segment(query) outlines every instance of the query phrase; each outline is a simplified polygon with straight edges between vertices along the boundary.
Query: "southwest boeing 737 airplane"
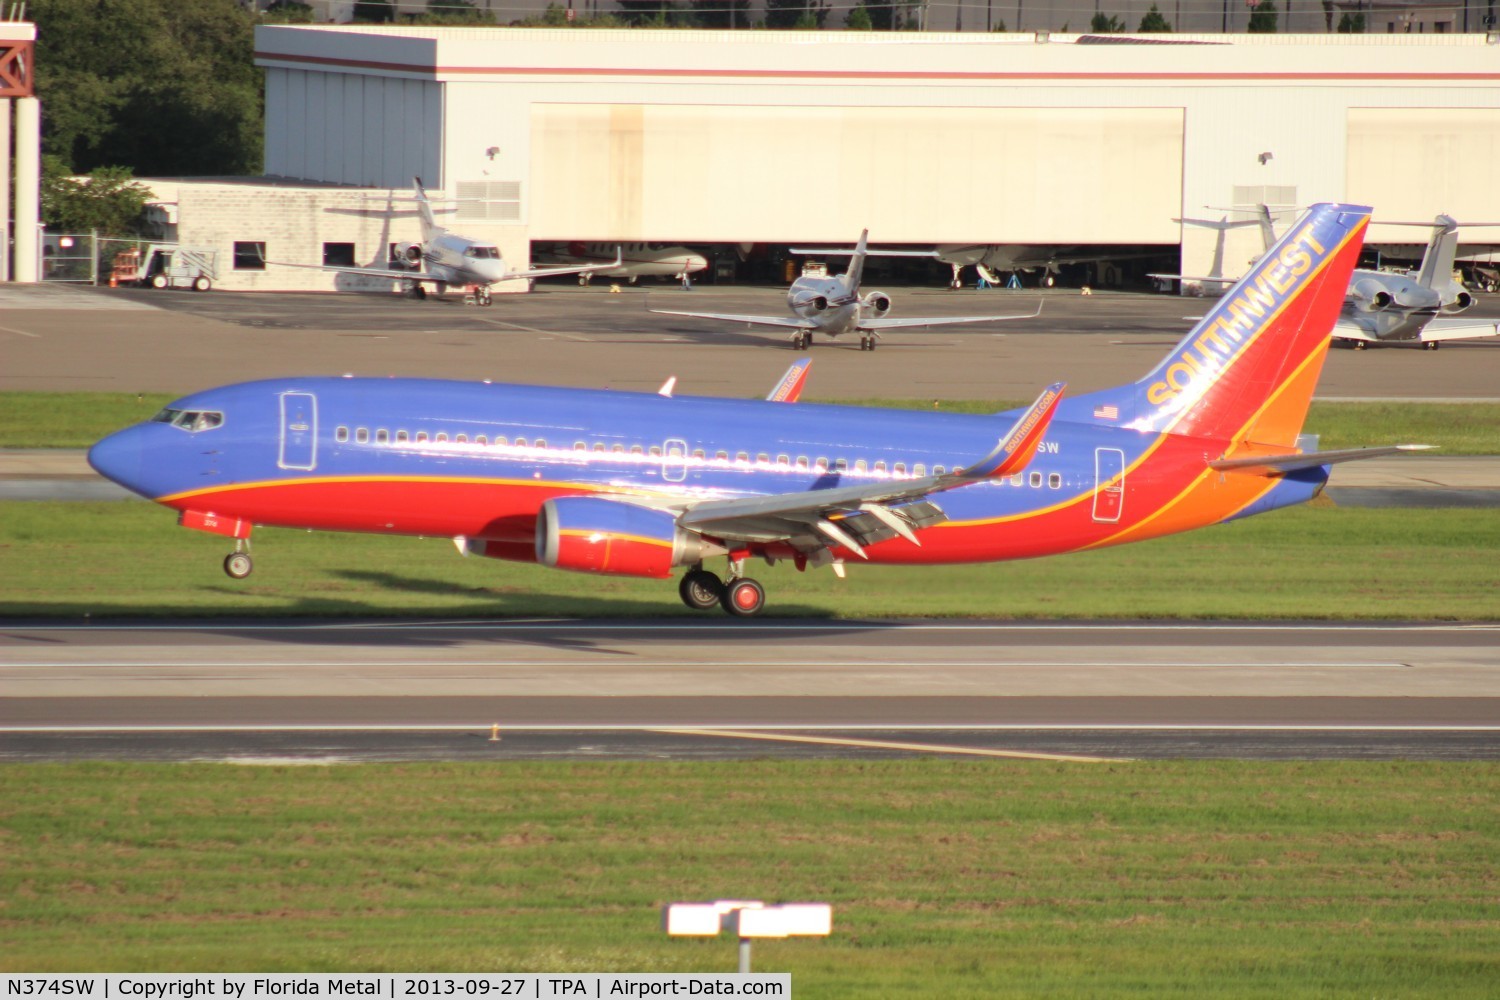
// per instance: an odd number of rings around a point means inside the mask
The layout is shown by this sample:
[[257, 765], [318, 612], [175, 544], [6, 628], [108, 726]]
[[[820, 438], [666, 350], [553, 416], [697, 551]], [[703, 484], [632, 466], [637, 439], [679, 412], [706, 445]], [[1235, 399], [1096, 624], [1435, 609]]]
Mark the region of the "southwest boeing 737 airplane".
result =
[[[688, 605], [749, 617], [763, 610], [766, 592], [744, 569], [755, 558], [842, 571], [845, 560], [908, 564], [1006, 560], [1090, 549], [1176, 533], [1304, 502], [1322, 490], [1333, 462], [1397, 452], [1413, 445], [1303, 454], [1296, 445], [1370, 216], [1367, 207], [1324, 204], [1311, 209], [1149, 374], [1133, 383], [1067, 399], [1056, 383], [1024, 411], [978, 416], [796, 403], [807, 366], [795, 366], [766, 401], [671, 396], [671, 382], [657, 394], [416, 379], [286, 378], [211, 389], [176, 401], [151, 421], [118, 432], [93, 446], [89, 462], [106, 477], [179, 512], [180, 524], [236, 540], [224, 566], [233, 578], [249, 575], [252, 525], [452, 537], [463, 552], [584, 572], [666, 578], [683, 567], [679, 594]], [[715, 555], [727, 558], [727, 581], [703, 567]]]

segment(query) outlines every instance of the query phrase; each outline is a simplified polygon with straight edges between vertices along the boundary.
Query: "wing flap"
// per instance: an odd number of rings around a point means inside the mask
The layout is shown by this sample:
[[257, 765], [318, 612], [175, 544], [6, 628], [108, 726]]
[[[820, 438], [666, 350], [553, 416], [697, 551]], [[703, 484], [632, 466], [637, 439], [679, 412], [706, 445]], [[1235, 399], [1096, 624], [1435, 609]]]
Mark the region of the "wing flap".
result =
[[759, 315], [729, 314], [653, 309], [647, 309], [650, 313], [746, 323], [787, 328], [811, 330], [816, 329], [815, 325], [806, 320], [793, 317], [775, 317]]
[[1033, 318], [1040, 316], [1043, 303], [1039, 300], [1034, 311], [1027, 313], [981, 316], [914, 318], [876, 318], [860, 320], [859, 329], [876, 331], [900, 328], [993, 322], [997, 322]]

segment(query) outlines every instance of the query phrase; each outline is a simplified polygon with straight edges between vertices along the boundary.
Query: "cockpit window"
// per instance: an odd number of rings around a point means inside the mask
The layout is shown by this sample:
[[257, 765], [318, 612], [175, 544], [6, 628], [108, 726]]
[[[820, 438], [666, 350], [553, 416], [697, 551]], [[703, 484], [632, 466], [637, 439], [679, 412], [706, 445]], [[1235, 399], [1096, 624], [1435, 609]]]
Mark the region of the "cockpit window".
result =
[[198, 411], [164, 408], [152, 418], [153, 422], [163, 422], [190, 432], [197, 432], [215, 428], [223, 424], [223, 413], [216, 411]]
[[499, 259], [500, 255], [497, 247], [491, 246], [471, 246], [465, 250], [465, 256], [473, 258], [484, 259]]

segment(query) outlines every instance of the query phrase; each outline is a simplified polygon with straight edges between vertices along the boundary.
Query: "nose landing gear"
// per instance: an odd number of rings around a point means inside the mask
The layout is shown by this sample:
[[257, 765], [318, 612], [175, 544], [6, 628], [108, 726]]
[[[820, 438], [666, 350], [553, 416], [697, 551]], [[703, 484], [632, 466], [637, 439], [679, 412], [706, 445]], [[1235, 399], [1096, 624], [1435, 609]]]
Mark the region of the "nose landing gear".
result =
[[224, 558], [223, 565], [224, 571], [229, 577], [238, 580], [247, 578], [253, 572], [253, 562], [248, 551], [248, 542], [244, 539], [237, 539], [235, 550]]

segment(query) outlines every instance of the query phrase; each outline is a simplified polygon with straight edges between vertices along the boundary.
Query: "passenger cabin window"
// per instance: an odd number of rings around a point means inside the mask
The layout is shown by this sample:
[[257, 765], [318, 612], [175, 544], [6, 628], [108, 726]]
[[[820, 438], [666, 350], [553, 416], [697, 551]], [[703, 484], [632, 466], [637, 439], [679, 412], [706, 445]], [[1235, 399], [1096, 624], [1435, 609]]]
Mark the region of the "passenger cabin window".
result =
[[417, 432], [415, 436], [415, 443], [420, 444], [424, 444], [428, 442], [429, 436], [427, 432]]
[[770, 461], [770, 457], [768, 453], [757, 453], [756, 460], [757, 464], [768, 465]]
[[728, 462], [728, 452], [720, 450], [715, 453], [715, 460], [721, 462]]
[[703, 461], [706, 457], [705, 451], [702, 449], [694, 449], [692, 453], [693, 460]]
[[345, 426], [338, 426], [335, 433], [335, 438], [337, 442], [347, 442], [349, 435], [349, 429]]
[[807, 456], [797, 456], [795, 464], [797, 469], [800, 471], [807, 471], [809, 467], [809, 460]]
[[607, 452], [607, 446], [601, 442], [597, 442], [593, 447], [593, 452], [602, 454]]
[[1055, 472], [1048, 475], [1048, 485], [1050, 489], [1060, 489], [1062, 484], [1062, 478], [1060, 474]]
[[493, 246], [471, 246], [463, 252], [466, 257], [477, 259], [499, 259], [500, 255], [497, 247]]
[[487, 435], [480, 434], [475, 436], [475, 442], [477, 446], [486, 447], [488, 444], [488, 439]]
[[518, 436], [515, 440], [515, 445], [519, 448], [523, 448], [527, 447], [527, 439]]
[[861, 474], [867, 472], [867, 461], [862, 459], [855, 462], [855, 472]]
[[435, 443], [448, 443], [448, 436], [446, 432], [438, 432], [435, 437]]
[[534, 442], [534, 447], [537, 449], [546, 449], [547, 445], [546, 440], [538, 438]]
[[505, 447], [508, 445], [508, 441], [507, 437], [497, 435], [494, 442], [497, 447]]
[[662, 448], [654, 445], [649, 448], [649, 455], [654, 458], [662, 455]]
[[1025, 477], [1024, 473], [1020, 473], [1018, 472], [1009, 477], [1012, 485], [1018, 487], [1023, 486]]
[[749, 464], [749, 453], [741, 451], [736, 453], [736, 462], [742, 464]]
[[580, 441], [576, 441], [574, 445], [574, 451], [587, 452], [588, 450], [588, 446], [586, 442]]
[[836, 471], [842, 473], [848, 471], [848, 464], [847, 460], [841, 458], [835, 460], [834, 466]]
[[827, 457], [817, 457], [814, 461], [814, 470], [820, 474], [828, 472], [829, 463]]
[[945, 465], [935, 465], [933, 468], [933, 475], [938, 476], [943, 475], [945, 471]]
[[790, 457], [785, 454], [778, 454], [776, 458], [776, 466], [784, 468], [790, 466]]
[[894, 465], [894, 474], [897, 476], [906, 476], [906, 464], [902, 462], [896, 462]]
[[630, 454], [639, 456], [644, 454], [643, 446], [636, 444], [630, 447]]
[[468, 438], [467, 434], [457, 434], [455, 437], [455, 443], [464, 444], [468, 443]]
[[407, 431], [403, 430], [397, 430], [395, 437], [396, 443], [401, 444], [409, 443], [409, 435]]
[[377, 443], [381, 444], [385, 444], [389, 443], [389, 433], [387, 429], [377, 429], [375, 437]]
[[356, 442], [362, 444], [368, 443], [369, 439], [369, 432], [367, 428], [360, 427], [356, 431]]
[[874, 463], [874, 471], [877, 473], [884, 474], [887, 470], [886, 461], [880, 460]]
[[626, 451], [626, 446], [622, 443], [614, 443], [611, 449], [612, 454], [624, 454]]
[[1029, 480], [1029, 485], [1033, 488], [1040, 488], [1042, 484], [1042, 473], [1038, 471], [1034, 471], [1030, 473]]
[[916, 463], [913, 467], [913, 475], [918, 478], [926, 476], [926, 468], [924, 463]]

